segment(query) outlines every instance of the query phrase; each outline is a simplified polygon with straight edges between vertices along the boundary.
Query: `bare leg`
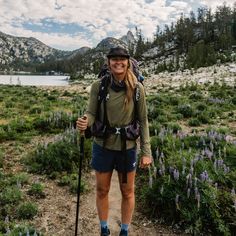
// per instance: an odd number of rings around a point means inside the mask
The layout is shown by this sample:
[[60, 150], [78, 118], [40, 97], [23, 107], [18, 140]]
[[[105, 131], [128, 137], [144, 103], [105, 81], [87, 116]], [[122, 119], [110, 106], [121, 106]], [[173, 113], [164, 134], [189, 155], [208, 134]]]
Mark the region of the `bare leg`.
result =
[[134, 186], [135, 176], [136, 172], [134, 171], [127, 173], [127, 183], [122, 183], [122, 173], [118, 173], [120, 186], [121, 191], [122, 195], [121, 212], [121, 222], [124, 224], [130, 224], [131, 222], [132, 217], [134, 209], [135, 203], [135, 195], [134, 191], [135, 187]]
[[97, 172], [96, 170], [96, 202], [99, 219], [101, 221], [107, 221], [108, 217], [109, 206], [108, 195], [110, 188], [111, 179], [112, 175], [112, 172]]

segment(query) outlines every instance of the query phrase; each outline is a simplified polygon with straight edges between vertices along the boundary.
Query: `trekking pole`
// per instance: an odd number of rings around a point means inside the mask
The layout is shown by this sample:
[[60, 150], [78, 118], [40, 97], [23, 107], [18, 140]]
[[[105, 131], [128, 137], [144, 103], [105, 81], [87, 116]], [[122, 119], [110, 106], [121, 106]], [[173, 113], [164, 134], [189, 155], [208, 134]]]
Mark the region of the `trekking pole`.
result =
[[[78, 179], [77, 196], [77, 200], [76, 217], [75, 234], [75, 236], [79, 235], [78, 234], [78, 225], [79, 215], [80, 193], [81, 182], [82, 168], [82, 162], [84, 158], [84, 141], [85, 133], [84, 131], [80, 131], [80, 140], [79, 144], [80, 152], [80, 157], [79, 166]], [[84, 115], [83, 119], [85, 120], [86, 118]], [[78, 136], [77, 138], [77, 145], [78, 143]]]

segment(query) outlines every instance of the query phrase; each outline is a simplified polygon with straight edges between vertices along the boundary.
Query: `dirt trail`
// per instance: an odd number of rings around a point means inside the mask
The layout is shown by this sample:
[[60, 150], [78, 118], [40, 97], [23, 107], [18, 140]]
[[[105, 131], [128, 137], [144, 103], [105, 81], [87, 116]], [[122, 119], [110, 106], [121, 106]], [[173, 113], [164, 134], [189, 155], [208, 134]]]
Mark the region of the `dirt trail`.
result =
[[[46, 236], [74, 236], [77, 197], [75, 194], [71, 194], [67, 187], [59, 187], [55, 180], [51, 180], [41, 175], [29, 174], [30, 179], [30, 183], [32, 183], [36, 181], [44, 184], [46, 197], [42, 199], [36, 199], [26, 194], [31, 184], [23, 186], [21, 191], [25, 192], [25, 198], [37, 203], [39, 210], [38, 215], [30, 222], [38, 230]], [[98, 236], [100, 231], [99, 226], [99, 222], [96, 209], [95, 190], [95, 174], [93, 171], [89, 174], [83, 175], [89, 187], [89, 191], [84, 194], [82, 194], [80, 204], [80, 215], [79, 228], [80, 236]], [[160, 236], [158, 235], [172, 236], [177, 235], [173, 231], [162, 225], [154, 224], [146, 219], [139, 213], [135, 210], [133, 220], [130, 229], [130, 236]], [[111, 230], [111, 235], [115, 236], [119, 234], [120, 222], [120, 213], [121, 197], [117, 174], [115, 171], [112, 177], [111, 189], [109, 195], [110, 206], [109, 217], [109, 226]], [[15, 174], [24, 171], [24, 167], [20, 161], [22, 153], [21, 147], [17, 151], [15, 142], [10, 142], [4, 146], [6, 151], [5, 160], [5, 173], [13, 173]], [[29, 148], [33, 144], [29, 144], [24, 148]]]
[[[32, 223], [47, 236], [74, 236], [76, 201], [76, 196], [69, 193], [68, 189], [59, 187], [52, 181], [45, 180], [47, 185], [46, 192], [46, 198], [38, 201], [40, 213]], [[88, 193], [81, 195], [80, 208], [80, 215], [79, 228], [80, 236], [99, 236], [99, 222], [96, 210], [95, 191], [95, 175], [93, 172], [85, 178], [90, 182], [90, 190]], [[114, 236], [119, 235], [120, 221], [120, 209], [121, 197], [118, 182], [117, 174], [114, 171], [109, 198], [110, 203], [109, 220], [109, 226], [111, 231], [111, 235]], [[158, 236], [164, 235], [172, 236], [177, 235], [167, 228], [159, 225], [153, 224], [142, 218], [138, 212], [135, 212], [133, 222], [130, 228], [130, 236]]]
[[[82, 223], [86, 220], [89, 220], [84, 224], [82, 224], [81, 227], [82, 230], [81, 235], [86, 236], [84, 235], [95, 236], [99, 235], [98, 219], [96, 211], [95, 192], [95, 175], [92, 171], [92, 191], [82, 199], [81, 212]], [[119, 188], [119, 184], [118, 177], [116, 172], [114, 172], [112, 178], [111, 187], [109, 195], [110, 210], [109, 211], [109, 227], [111, 231], [112, 236], [119, 235], [120, 225], [120, 214], [121, 196]], [[141, 222], [140, 218], [140, 214], [135, 210], [133, 222], [130, 228], [130, 236], [145, 236], [143, 235], [150, 236], [165, 235], [171, 236], [177, 235], [162, 226], [155, 225], [155, 226], [151, 223], [144, 219]], [[86, 217], [90, 217], [89, 219]]]

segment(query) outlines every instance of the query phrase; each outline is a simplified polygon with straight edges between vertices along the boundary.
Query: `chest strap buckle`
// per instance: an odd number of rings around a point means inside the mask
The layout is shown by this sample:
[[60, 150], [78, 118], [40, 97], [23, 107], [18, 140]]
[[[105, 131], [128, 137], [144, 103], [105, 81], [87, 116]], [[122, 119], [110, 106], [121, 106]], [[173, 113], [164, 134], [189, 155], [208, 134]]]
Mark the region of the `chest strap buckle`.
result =
[[120, 128], [115, 127], [116, 131], [115, 134], [121, 135], [119, 134], [121, 134], [120, 130], [122, 129]]

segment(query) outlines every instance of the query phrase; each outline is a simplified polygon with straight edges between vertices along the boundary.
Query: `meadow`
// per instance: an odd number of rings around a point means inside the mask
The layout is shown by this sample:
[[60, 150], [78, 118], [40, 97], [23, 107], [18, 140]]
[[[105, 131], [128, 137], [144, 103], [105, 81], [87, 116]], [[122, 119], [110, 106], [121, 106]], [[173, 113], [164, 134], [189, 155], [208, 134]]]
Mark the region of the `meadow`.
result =
[[[229, 86], [224, 83], [216, 83], [200, 85], [194, 83], [186, 84], [174, 89], [170, 87], [159, 88], [147, 97], [152, 152], [154, 161], [148, 172], [138, 169], [137, 182], [137, 207], [151, 220], [157, 220], [162, 223], [170, 225], [192, 235], [231, 235], [236, 229], [236, 197], [235, 193], [236, 183], [236, 83]], [[34, 225], [34, 220], [40, 212], [37, 204], [45, 197], [45, 186], [43, 182], [35, 181], [32, 176], [41, 175], [55, 182], [75, 195], [77, 187], [77, 171], [79, 163], [78, 133], [75, 128], [75, 120], [84, 112], [87, 101], [87, 96], [82, 96], [74, 92], [42, 89], [31, 87], [0, 85], [0, 106], [0, 235], [44, 235]], [[91, 157], [91, 140], [87, 139], [85, 145], [85, 160], [83, 164], [83, 170], [88, 173], [90, 169], [89, 161]], [[87, 183], [83, 178], [82, 189], [86, 195]]]

